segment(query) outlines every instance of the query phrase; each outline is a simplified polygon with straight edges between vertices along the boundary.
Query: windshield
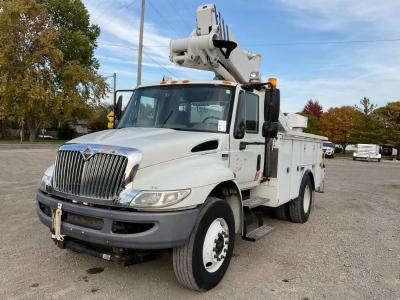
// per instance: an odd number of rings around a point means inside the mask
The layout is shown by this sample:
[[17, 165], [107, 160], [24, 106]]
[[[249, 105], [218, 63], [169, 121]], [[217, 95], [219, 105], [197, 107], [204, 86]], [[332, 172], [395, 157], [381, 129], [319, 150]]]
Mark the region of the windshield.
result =
[[324, 143], [323, 144], [324, 147], [329, 147], [334, 148], [333, 144], [329, 142], [326, 142]]
[[228, 132], [232, 104], [233, 106], [234, 92], [235, 88], [230, 86], [210, 85], [169, 85], [165, 86], [159, 86], [147, 87], [136, 90], [130, 101], [117, 128], [136, 127], [171, 128], [177, 130], [202, 131], [215, 132]]

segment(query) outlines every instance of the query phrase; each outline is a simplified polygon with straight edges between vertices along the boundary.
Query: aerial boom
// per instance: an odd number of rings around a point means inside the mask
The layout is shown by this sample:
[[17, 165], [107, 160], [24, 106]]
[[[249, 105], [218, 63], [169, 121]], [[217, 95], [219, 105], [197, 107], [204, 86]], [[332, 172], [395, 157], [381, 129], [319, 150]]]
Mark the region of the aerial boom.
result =
[[170, 60], [174, 63], [181, 66], [208, 71], [213, 71], [218, 79], [222, 79], [240, 83], [256, 82], [261, 80], [259, 69], [261, 57], [260, 54], [251, 53], [245, 50], [241, 49], [218, 10], [214, 4], [198, 6], [196, 18], [196, 27], [188, 38], [182, 39], [171, 40], [170, 45]]

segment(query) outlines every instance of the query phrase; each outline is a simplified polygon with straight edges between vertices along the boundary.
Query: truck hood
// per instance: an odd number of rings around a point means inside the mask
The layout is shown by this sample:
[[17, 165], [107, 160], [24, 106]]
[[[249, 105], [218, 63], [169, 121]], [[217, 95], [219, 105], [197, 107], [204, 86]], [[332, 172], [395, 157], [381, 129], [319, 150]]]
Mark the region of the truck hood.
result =
[[207, 141], [214, 140], [218, 140], [219, 144], [218, 148], [221, 148], [221, 137], [225, 134], [221, 133], [195, 132], [193, 131], [181, 131], [165, 128], [133, 128], [114, 129], [102, 131], [86, 135], [72, 140], [67, 143], [97, 144], [110, 146], [134, 148], [142, 151], [142, 160], [140, 163], [140, 168], [146, 167], [168, 161], [198, 154], [191, 152], [193, 147]]

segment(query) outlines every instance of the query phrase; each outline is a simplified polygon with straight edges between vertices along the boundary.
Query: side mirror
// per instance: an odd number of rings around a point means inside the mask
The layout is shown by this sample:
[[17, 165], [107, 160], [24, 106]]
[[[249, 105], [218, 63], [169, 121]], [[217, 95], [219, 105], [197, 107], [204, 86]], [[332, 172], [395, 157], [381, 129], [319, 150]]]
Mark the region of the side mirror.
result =
[[278, 122], [274, 122], [269, 124], [268, 122], [264, 122], [263, 124], [262, 133], [263, 137], [276, 138], [278, 133]]
[[234, 138], [236, 139], [240, 139], [244, 138], [245, 134], [245, 132], [246, 126], [244, 121], [242, 120], [239, 122], [237, 122], [237, 125], [234, 130]]
[[123, 98], [121, 94], [118, 98], [118, 99], [115, 109], [115, 120], [120, 120], [122, 116], [122, 100]]
[[264, 120], [271, 123], [277, 122], [279, 121], [280, 107], [280, 90], [278, 89], [273, 88], [271, 89], [266, 89], [265, 93], [264, 112]]

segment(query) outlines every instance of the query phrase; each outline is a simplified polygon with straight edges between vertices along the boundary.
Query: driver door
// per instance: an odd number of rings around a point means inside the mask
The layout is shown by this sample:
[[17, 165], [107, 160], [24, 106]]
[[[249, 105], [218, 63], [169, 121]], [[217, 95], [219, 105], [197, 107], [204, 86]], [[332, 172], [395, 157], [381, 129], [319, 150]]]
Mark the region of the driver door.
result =
[[247, 145], [244, 143], [264, 143], [264, 138], [262, 137], [260, 112], [261, 110], [259, 95], [246, 91], [241, 90], [239, 96], [236, 111], [235, 123], [233, 127], [233, 131], [230, 136], [231, 140], [230, 147], [230, 168], [235, 174], [241, 189], [249, 188], [258, 185], [259, 182], [262, 176], [262, 171], [264, 151], [264, 145]]

